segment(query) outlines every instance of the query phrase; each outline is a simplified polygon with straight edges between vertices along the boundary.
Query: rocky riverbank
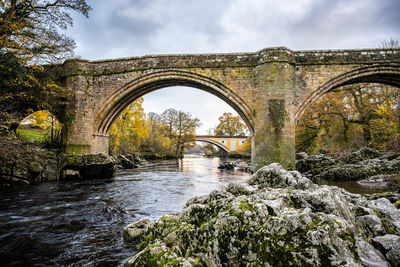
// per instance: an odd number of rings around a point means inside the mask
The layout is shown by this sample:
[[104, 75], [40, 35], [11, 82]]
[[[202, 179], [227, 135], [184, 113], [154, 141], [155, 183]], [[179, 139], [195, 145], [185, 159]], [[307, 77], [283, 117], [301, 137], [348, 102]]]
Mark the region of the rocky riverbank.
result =
[[0, 166], [0, 180], [2, 185], [22, 184], [27, 185], [40, 183], [53, 180], [91, 179], [108, 179], [113, 177], [116, 169], [129, 169], [136, 168], [140, 165], [145, 163], [146, 161], [140, 158], [139, 154], [117, 155], [107, 155], [103, 153], [95, 154], [61, 154], [56, 151], [50, 151], [45, 149], [35, 148], [31, 154], [25, 156], [24, 160], [15, 165], [8, 165], [4, 164]]
[[363, 148], [358, 151], [348, 154], [336, 155], [329, 153], [325, 153], [317, 155], [308, 155], [303, 152], [296, 155], [297, 158], [296, 169], [308, 177], [312, 177], [312, 179], [319, 179], [339, 181], [358, 181], [364, 184], [377, 185], [400, 186], [400, 152], [390, 151], [381, 151], [370, 148]]
[[224, 189], [214, 191], [210, 194], [193, 198], [187, 202], [185, 207], [181, 212], [164, 216], [153, 223], [147, 220], [125, 227], [125, 236], [129, 239], [143, 241], [138, 248], [138, 253], [126, 263], [126, 266], [287, 266], [397, 266], [400, 262], [400, 211], [386, 198], [372, 195], [369, 199], [333, 186], [319, 186], [296, 171], [286, 171], [278, 164], [272, 164], [259, 170], [244, 184], [231, 183]]
[[17, 158], [11, 158], [6, 155], [1, 155], [4, 157], [0, 157], [0, 186], [8, 186], [12, 184], [23, 185], [36, 184], [52, 180], [57, 179], [58, 175], [58, 155], [57, 150], [49, 150], [27, 144], [25, 149], [21, 150], [21, 154], [19, 154]]

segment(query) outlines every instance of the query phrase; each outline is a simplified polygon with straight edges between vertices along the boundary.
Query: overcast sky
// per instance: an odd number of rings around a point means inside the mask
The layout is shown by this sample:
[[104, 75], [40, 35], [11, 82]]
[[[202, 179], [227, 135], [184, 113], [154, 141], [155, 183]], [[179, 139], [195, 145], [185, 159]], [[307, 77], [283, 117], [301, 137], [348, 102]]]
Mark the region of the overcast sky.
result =
[[[362, 48], [377, 48], [381, 41], [400, 37], [400, 0], [87, 0], [93, 9], [89, 19], [74, 14], [74, 25], [67, 34], [77, 42], [76, 55], [90, 60], [160, 54], [243, 52], [253, 52], [267, 47], [284, 46], [294, 50]], [[202, 121], [203, 126], [198, 130], [198, 134], [205, 134], [207, 130], [217, 124], [219, 116], [226, 111], [234, 112], [226, 103], [214, 96], [196, 89], [179, 87], [162, 89], [145, 95], [144, 106], [146, 113], [151, 111], [159, 113], [170, 107], [183, 110], [191, 113]]]

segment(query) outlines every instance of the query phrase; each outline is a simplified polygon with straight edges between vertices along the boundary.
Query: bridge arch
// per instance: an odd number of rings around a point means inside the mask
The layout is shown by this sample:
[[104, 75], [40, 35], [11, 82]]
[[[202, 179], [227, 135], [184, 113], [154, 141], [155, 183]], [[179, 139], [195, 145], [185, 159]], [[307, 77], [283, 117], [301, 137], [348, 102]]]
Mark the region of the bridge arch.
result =
[[227, 148], [219, 143], [214, 141], [205, 139], [197, 138], [196, 141], [204, 142], [212, 144], [220, 148], [226, 152], [226, 153], [230, 153], [229, 152], [228, 148]]
[[104, 103], [103, 107], [97, 114], [94, 121], [94, 125], [95, 135], [100, 136], [107, 136], [112, 124], [126, 107], [136, 99], [150, 92], [167, 87], [176, 86], [186, 86], [196, 88], [210, 93], [220, 98], [232, 107], [243, 119], [251, 134], [254, 132], [254, 124], [250, 109], [244, 100], [233, 91], [220, 82], [210, 78], [195, 73], [176, 70], [170, 70], [166, 71], [158, 71], [143, 75], [125, 84], [113, 94], [113, 96]]
[[390, 64], [386, 65], [375, 65], [359, 68], [345, 73], [337, 76], [331, 79], [319, 87], [306, 97], [306, 100], [296, 109], [295, 114], [295, 118], [297, 122], [299, 121], [306, 110], [319, 98], [326, 93], [336, 88], [341, 87], [347, 85], [359, 83], [379, 83], [394, 86], [400, 88], [400, 65], [394, 64]]

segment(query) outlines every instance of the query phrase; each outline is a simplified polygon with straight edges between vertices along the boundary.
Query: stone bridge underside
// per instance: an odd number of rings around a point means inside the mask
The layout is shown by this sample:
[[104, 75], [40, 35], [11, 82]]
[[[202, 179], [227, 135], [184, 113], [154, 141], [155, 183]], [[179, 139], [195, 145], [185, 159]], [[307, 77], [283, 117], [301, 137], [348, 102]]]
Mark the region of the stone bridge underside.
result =
[[137, 98], [157, 89], [177, 85], [194, 87], [216, 95], [234, 108], [247, 124], [252, 138], [252, 158], [253, 168], [257, 169], [271, 162], [279, 162], [287, 168], [295, 168], [295, 127], [305, 110], [317, 99], [329, 90], [345, 85], [361, 82], [377, 82], [400, 87], [400, 49], [340, 50], [312, 51], [293, 51], [282, 47], [265, 49], [252, 53], [185, 55], [159, 55], [99, 61], [90, 61], [78, 59], [66, 61], [62, 67], [62, 79], [66, 88], [72, 91], [74, 95], [66, 106], [62, 120], [66, 126], [63, 139], [66, 153], [87, 153], [108, 152], [110, 127], [122, 110]]

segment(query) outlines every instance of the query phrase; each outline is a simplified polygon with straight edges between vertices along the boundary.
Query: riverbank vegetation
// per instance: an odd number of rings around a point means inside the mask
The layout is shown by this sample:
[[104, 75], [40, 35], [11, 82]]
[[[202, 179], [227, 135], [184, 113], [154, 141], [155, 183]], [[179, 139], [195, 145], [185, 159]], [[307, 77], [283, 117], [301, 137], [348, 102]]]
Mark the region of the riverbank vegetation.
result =
[[57, 119], [53, 114], [46, 110], [41, 110], [36, 112], [35, 112], [30, 115], [22, 121], [16, 131], [17, 135], [26, 141], [30, 141], [36, 143], [55, 144], [60, 144], [61, 140], [61, 131], [63, 126]]
[[16, 175], [16, 169], [29, 170], [33, 176], [36, 172], [35, 159], [41, 159], [44, 152], [33, 143], [22, 139], [16, 132], [21, 121], [33, 112], [41, 110], [58, 110], [68, 96], [67, 92], [54, 81], [51, 73], [55, 70], [51, 64], [60, 62], [72, 56], [75, 45], [73, 40], [60, 32], [72, 25], [72, 19], [71, 12], [77, 12], [87, 17], [91, 9], [85, 0], [70, 0], [49, 2], [40, 0], [36, 1], [26, 0], [24, 1], [0, 1], [0, 103], [0, 176], [11, 177]]
[[386, 85], [369, 83], [359, 83], [361, 84], [350, 85], [335, 89], [327, 93], [313, 104], [304, 114], [296, 129], [296, 150], [313, 154], [321, 150], [335, 153], [338, 152], [351, 152], [367, 146], [384, 150], [400, 150], [400, 92], [398, 88]]
[[139, 98], [127, 107], [112, 126], [110, 134], [110, 152], [114, 154], [124, 154], [139, 153], [147, 157], [154, 155], [155, 158], [161, 158], [182, 157], [185, 149], [193, 146], [195, 141], [195, 131], [200, 125], [200, 120], [197, 118], [193, 118], [191, 114], [183, 111], [179, 111], [171, 108], [166, 110], [160, 115], [152, 112], [146, 115], [142, 106], [143, 102], [143, 98]]

